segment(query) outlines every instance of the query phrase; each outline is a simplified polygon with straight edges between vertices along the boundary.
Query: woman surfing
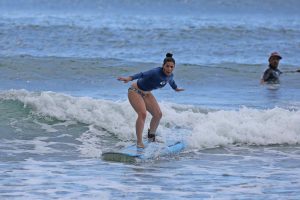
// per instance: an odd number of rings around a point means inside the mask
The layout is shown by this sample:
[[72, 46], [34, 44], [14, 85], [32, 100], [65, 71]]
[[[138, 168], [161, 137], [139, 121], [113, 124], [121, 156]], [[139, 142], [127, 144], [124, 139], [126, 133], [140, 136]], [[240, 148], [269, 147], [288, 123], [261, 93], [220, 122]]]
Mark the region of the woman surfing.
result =
[[148, 141], [155, 141], [155, 134], [161, 118], [162, 117], [162, 113], [157, 101], [151, 91], [163, 87], [168, 83], [175, 91], [179, 92], [185, 90], [181, 88], [178, 88], [173, 78], [173, 71], [175, 67], [175, 60], [171, 53], [167, 53], [163, 61], [162, 67], [158, 67], [145, 72], [141, 72], [131, 76], [125, 77], [119, 77], [118, 80], [126, 83], [130, 81], [137, 80], [136, 82], [132, 83], [128, 91], [128, 98], [131, 105], [134, 109], [138, 115], [136, 123], [137, 148], [144, 148], [142, 138], [147, 111], [152, 115], [152, 117], [148, 131]]

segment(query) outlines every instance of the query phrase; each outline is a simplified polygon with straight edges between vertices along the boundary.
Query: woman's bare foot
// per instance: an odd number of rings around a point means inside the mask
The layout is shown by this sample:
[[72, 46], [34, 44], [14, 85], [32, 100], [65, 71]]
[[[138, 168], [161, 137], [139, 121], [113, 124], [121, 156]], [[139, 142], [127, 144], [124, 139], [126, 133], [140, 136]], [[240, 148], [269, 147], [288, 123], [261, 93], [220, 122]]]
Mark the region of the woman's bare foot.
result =
[[142, 143], [137, 143], [137, 148], [145, 148], [144, 144], [141, 142]]

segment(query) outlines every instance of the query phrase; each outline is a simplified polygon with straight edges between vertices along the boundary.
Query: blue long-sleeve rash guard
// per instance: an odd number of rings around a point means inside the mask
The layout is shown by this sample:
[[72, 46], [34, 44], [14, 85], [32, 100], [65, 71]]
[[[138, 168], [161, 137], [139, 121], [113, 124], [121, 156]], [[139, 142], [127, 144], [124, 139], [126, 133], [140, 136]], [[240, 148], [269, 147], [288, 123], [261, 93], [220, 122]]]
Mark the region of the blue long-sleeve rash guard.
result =
[[162, 67], [158, 67], [151, 70], [145, 72], [141, 72], [132, 76], [132, 80], [138, 79], [137, 84], [140, 89], [144, 91], [150, 91], [154, 89], [162, 88], [163, 87], [168, 83], [169, 83], [171, 87], [175, 90], [177, 89], [177, 86], [173, 78], [174, 75], [172, 74], [169, 76], [165, 75], [165, 74]]

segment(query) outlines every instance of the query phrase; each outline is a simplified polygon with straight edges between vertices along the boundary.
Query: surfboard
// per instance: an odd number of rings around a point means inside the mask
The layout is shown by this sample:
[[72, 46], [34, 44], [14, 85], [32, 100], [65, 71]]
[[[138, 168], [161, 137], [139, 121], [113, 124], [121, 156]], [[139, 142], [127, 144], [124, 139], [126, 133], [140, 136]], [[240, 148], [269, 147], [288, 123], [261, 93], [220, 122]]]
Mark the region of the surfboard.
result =
[[163, 143], [153, 142], [144, 142], [145, 148], [139, 148], [135, 146], [137, 145], [131, 145], [123, 148], [117, 151], [107, 152], [103, 153], [102, 155], [102, 159], [106, 161], [113, 161], [118, 162], [133, 163], [137, 162], [140, 160], [145, 160], [158, 157], [176, 154], [182, 151], [185, 147], [184, 143], [182, 141], [178, 141], [174, 142]]

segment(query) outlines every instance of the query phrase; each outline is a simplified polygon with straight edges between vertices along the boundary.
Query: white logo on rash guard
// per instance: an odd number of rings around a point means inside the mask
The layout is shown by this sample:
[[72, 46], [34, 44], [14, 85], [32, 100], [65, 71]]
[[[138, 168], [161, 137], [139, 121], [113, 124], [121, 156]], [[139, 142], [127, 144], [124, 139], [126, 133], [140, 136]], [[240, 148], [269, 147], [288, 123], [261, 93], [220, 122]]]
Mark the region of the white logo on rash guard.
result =
[[166, 83], [166, 81], [162, 81], [161, 83], [160, 81], [160, 85], [165, 85]]

